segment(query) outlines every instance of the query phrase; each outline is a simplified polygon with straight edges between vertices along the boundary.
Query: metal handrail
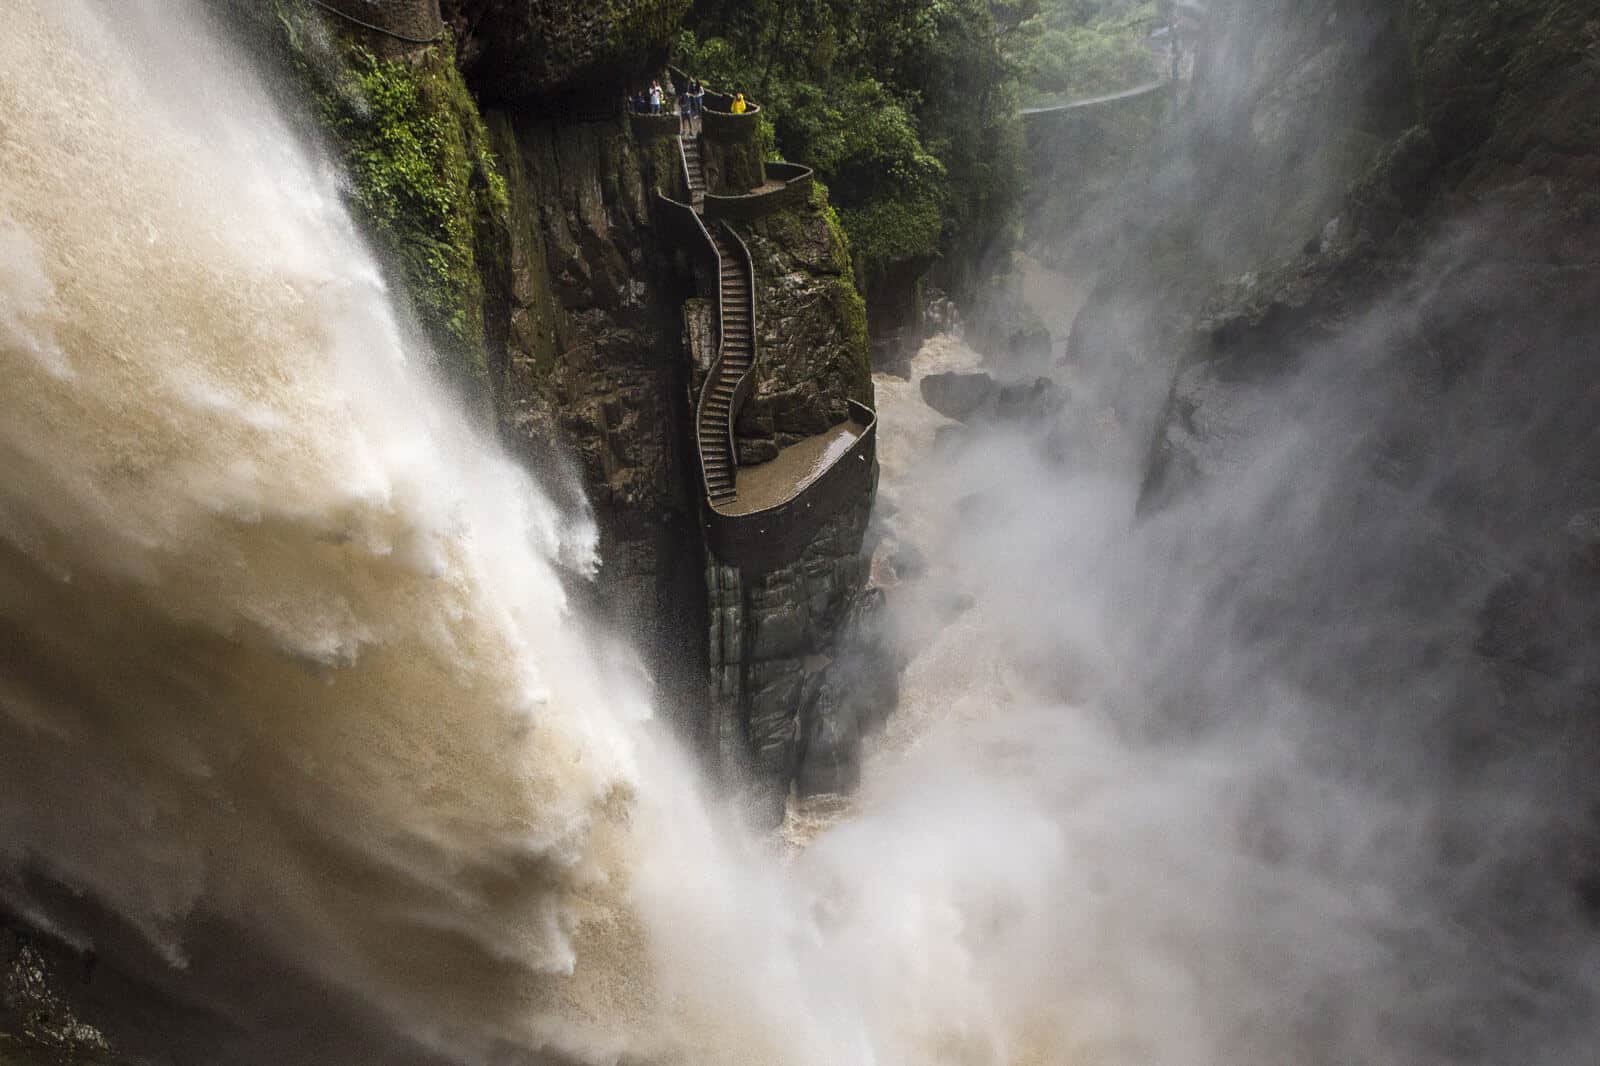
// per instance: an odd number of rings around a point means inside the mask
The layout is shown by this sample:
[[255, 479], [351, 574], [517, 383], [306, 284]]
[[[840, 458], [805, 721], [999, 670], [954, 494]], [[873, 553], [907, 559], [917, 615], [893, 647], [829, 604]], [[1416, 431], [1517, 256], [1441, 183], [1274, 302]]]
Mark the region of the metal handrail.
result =
[[[736, 477], [738, 461], [735, 446], [735, 422], [738, 414], [753, 389], [760, 348], [757, 342], [757, 311], [753, 260], [745, 243], [726, 221], [719, 223], [741, 251], [747, 279], [747, 285], [751, 356], [750, 365], [737, 381], [729, 403], [726, 426], [726, 441]], [[702, 390], [702, 402], [711, 391], [716, 379], [709, 377]], [[721, 276], [719, 267], [718, 279], [719, 303], [719, 315], [721, 312]], [[719, 345], [719, 366], [721, 353]]]

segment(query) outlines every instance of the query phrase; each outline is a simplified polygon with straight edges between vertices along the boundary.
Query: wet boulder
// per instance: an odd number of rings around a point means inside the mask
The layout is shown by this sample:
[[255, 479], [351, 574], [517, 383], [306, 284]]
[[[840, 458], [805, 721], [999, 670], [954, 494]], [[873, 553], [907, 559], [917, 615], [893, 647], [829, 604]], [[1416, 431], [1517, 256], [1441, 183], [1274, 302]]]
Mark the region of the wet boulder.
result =
[[960, 421], [966, 421], [979, 412], [995, 398], [998, 388], [993, 378], [987, 373], [952, 372], [926, 375], [920, 382], [921, 395], [926, 404], [947, 417]]

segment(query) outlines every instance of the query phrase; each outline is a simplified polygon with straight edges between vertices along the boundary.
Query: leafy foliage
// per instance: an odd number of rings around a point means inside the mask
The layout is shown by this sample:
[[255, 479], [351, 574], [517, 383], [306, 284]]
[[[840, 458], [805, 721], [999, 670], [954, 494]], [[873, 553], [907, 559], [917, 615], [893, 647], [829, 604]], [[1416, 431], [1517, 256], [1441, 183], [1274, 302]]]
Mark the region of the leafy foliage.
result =
[[777, 147], [787, 157], [814, 166], [830, 188], [854, 250], [858, 273], [865, 282], [905, 264], [923, 264], [1006, 231], [1021, 185], [1021, 159], [1012, 71], [1002, 40], [1034, 10], [1037, 0], [708, 0], [701, 0], [679, 45], [681, 61], [711, 85], [744, 91], [762, 104]]
[[1148, 42], [1151, 32], [1165, 26], [1166, 18], [1155, 0], [1042, 0], [1038, 13], [1022, 23], [1009, 45], [1010, 54], [1018, 69], [1025, 103], [1032, 105], [1055, 103], [1127, 89], [1156, 76], [1159, 72]]

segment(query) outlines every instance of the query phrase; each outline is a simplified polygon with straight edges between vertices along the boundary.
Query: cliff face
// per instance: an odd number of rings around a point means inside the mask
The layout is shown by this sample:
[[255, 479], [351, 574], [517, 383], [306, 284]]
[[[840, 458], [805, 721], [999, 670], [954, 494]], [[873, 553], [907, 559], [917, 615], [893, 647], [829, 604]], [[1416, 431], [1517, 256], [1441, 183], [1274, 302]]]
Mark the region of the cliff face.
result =
[[[1284, 562], [1249, 579], [1252, 641], [1269, 640], [1260, 618], [1303, 639], [1298, 674], [1314, 689], [1356, 689], [1362, 706], [1407, 735], [1428, 730], [1430, 760], [1466, 781], [1522, 773], [1537, 760], [1537, 781], [1565, 820], [1529, 828], [1520, 861], [1538, 864], [1596, 906], [1593, 757], [1600, 735], [1600, 572], [1597, 568], [1600, 450], [1593, 414], [1600, 387], [1600, 84], [1600, 20], [1588, 3], [1526, 0], [1490, 5], [1417, 1], [1405, 5], [1392, 58], [1405, 69], [1406, 127], [1384, 142], [1297, 252], [1268, 256], [1213, 296], [1199, 317], [1155, 358], [1178, 368], [1155, 438], [1142, 507], [1150, 517], [1204, 514], [1205, 490], [1249, 492], [1245, 479], [1275, 461], [1294, 464], [1295, 480], [1240, 507], [1213, 548]], [[1275, 214], [1295, 191], [1262, 186], [1262, 213]], [[1297, 137], [1312, 138], [1317, 116], [1301, 112]]]
[[1227, 452], [1225, 426], [1250, 423], [1222, 409], [1250, 390], [1223, 383], [1263, 380], [1301, 366], [1319, 350], [1330, 350], [1399, 286], [1406, 292], [1402, 310], [1412, 327], [1385, 341], [1397, 362], [1408, 354], [1443, 389], [1468, 370], [1497, 365], [1532, 372], [1591, 337], [1590, 294], [1596, 291], [1593, 243], [1600, 220], [1597, 71], [1600, 25], [1580, 4], [1527, 2], [1480, 7], [1416, 2], [1407, 10], [1402, 58], [1409, 64], [1414, 123], [1387, 142], [1310, 235], [1301, 254], [1286, 259], [1258, 258], [1264, 267], [1212, 301], [1187, 347], [1157, 449], [1150, 492], [1172, 491]]
[[[872, 505], [870, 492], [827, 520], [797, 560], [766, 573], [743, 573], [711, 554], [705, 574], [709, 623], [709, 743], [724, 774], [747, 783], [770, 819], [779, 819], [792, 782], [814, 790], [850, 787], [864, 715], [850, 703], [855, 678], [867, 676], [876, 696], [884, 691], [884, 680], [855, 662], [864, 639], [862, 591], [868, 578], [863, 547]], [[824, 190], [818, 185], [805, 205], [777, 211], [740, 228], [754, 265], [758, 313], [756, 387], [736, 422], [739, 462], [747, 467], [775, 460], [779, 450], [847, 420], [849, 399], [872, 405], [872, 387], [863, 301], [854, 284], [848, 250]], [[714, 358], [714, 335], [706, 305], [691, 300], [684, 309], [685, 326], [696, 365], [702, 372]]]
[[704, 660], [705, 637], [697, 500], [687, 489], [697, 474], [687, 438], [689, 367], [680, 339], [678, 307], [686, 286], [651, 224], [649, 195], [660, 163], [634, 141], [621, 120], [566, 124], [504, 111], [489, 112], [493, 146], [504, 170], [511, 207], [507, 336], [502, 376], [495, 382], [502, 435], [515, 455], [560, 483], [551, 458], [563, 453], [576, 460], [577, 484], [594, 512], [601, 537], [602, 567], [595, 592], [603, 611], [647, 654], [669, 708], [702, 701], [696, 662]]
[[[1084, 204], [1050, 203], [1044, 217], [1057, 226], [1050, 238], [1071, 230], [1070, 240], [1056, 258], [1098, 278], [1069, 340], [1068, 357], [1086, 369], [1139, 452], [1162, 414], [1158, 398], [1172, 371], [1183, 333], [1222, 279], [1241, 277], [1301, 252], [1340, 211], [1347, 188], [1411, 122], [1408, 43], [1399, 7], [1384, 0], [1316, 0], [1304, 4], [1262, 0], [1233, 0], [1210, 6], [1192, 83], [1180, 89], [1153, 136], [1148, 123], [1155, 100], [1079, 120], [1062, 143], [1070, 170], [1072, 149], [1081, 146], [1092, 161], [1107, 153], [1120, 163], [1113, 178], [1091, 161]], [[1141, 150], [1128, 143], [1150, 136]]]

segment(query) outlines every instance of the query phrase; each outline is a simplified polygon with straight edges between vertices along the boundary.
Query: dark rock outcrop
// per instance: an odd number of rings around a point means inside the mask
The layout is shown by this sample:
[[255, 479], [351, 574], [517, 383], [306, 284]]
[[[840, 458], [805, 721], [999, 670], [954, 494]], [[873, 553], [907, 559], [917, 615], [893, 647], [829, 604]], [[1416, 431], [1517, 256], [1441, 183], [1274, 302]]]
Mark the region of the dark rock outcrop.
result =
[[925, 403], [947, 417], [961, 421], [965, 421], [987, 405], [995, 396], [997, 387], [990, 374], [979, 372], [971, 373], [953, 372], [925, 375], [920, 384], [920, 392]]
[[463, 70], [481, 100], [539, 110], [555, 108], [587, 115], [621, 113], [623, 93], [663, 66], [669, 44], [690, 4], [689, 0], [629, 0], [600, 4], [569, 0], [444, 0], [444, 13], [460, 38]]
[[[708, 577], [712, 625], [713, 736], [724, 772], [743, 773], [775, 822], [782, 817], [784, 799], [801, 768], [807, 734], [828, 734], [827, 754], [819, 744], [815, 766], [852, 766], [864, 713], [845, 690], [866, 673], [864, 643], [844, 634], [860, 631], [847, 625], [862, 597], [868, 569], [862, 546], [873, 500], [864, 496], [855, 506], [831, 518], [797, 562], [763, 575], [747, 575], [713, 561]], [[818, 768], [810, 773], [814, 792], [826, 775]], [[867, 683], [858, 692], [881, 692], [882, 683]]]

